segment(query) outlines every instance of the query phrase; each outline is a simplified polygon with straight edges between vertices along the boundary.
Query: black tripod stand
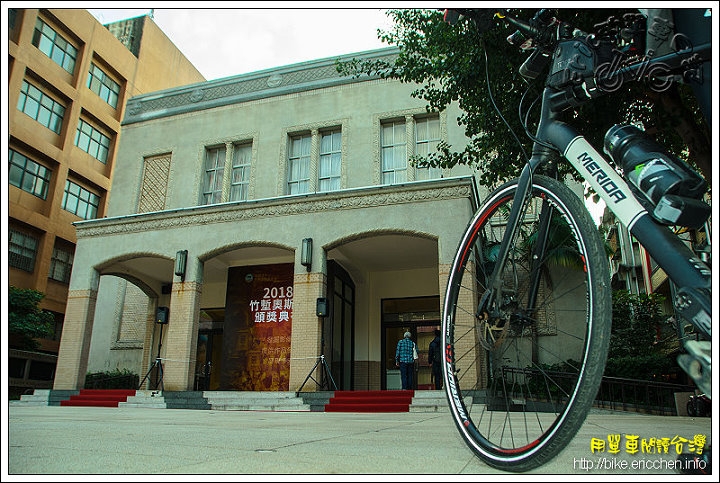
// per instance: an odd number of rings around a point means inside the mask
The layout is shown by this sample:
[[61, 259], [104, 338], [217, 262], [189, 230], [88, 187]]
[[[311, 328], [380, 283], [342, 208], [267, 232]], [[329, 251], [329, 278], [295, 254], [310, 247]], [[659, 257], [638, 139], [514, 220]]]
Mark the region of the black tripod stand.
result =
[[[332, 383], [334, 390], [338, 390], [329, 368], [325, 359], [324, 355], [320, 355], [317, 361], [308, 374], [303, 383], [300, 387], [296, 392], [296, 397], [298, 396], [302, 389], [309, 379], [311, 379], [318, 385], [318, 389], [330, 390], [328, 383], [328, 380]], [[329, 379], [325, 379], [323, 376], [323, 373], [321, 373], [321, 377], [322, 383], [318, 382], [313, 376], [313, 373], [319, 364], [321, 364], [324, 370], [324, 374]]]
[[160, 326], [160, 331], [158, 344], [157, 355], [154, 362], [150, 367], [148, 371], [140, 383], [138, 389], [142, 388], [143, 384], [148, 378], [154, 369], [157, 369], [155, 376], [155, 386], [152, 388], [156, 390], [159, 384], [164, 392], [163, 373], [163, 368], [162, 361], [160, 355], [162, 340], [163, 323], [158, 323]]

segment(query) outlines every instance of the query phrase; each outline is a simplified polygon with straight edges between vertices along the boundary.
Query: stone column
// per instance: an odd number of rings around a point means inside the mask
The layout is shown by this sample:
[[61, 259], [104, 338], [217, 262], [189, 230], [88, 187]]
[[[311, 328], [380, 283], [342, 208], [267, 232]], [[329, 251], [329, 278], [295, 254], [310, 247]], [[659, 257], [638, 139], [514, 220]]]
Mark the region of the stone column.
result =
[[319, 183], [318, 181], [320, 149], [320, 137], [318, 129], [311, 129], [311, 147], [309, 173], [310, 179], [308, 192], [312, 193], [317, 192]]
[[406, 115], [405, 118], [406, 136], [407, 162], [407, 175], [406, 177], [407, 181], [416, 181], [416, 168], [410, 161], [411, 157], [415, 155], [416, 148], [415, 127], [415, 118], [411, 115]]
[[199, 307], [202, 284], [189, 281], [185, 282], [173, 283], [171, 301], [169, 308], [169, 322], [166, 327], [163, 345], [164, 352], [161, 356], [163, 364], [163, 386], [166, 391], [184, 391], [193, 389], [199, 320]]
[[202, 276], [203, 264], [189, 252], [187, 259], [185, 282], [176, 278], [172, 286], [169, 310], [169, 322], [166, 328], [166, 338], [163, 343], [164, 353], [161, 357], [163, 361], [163, 386], [166, 391], [184, 391], [193, 389], [195, 372], [200, 305], [202, 290]]
[[[313, 268], [320, 271], [307, 272], [305, 267], [296, 262], [294, 281], [290, 373], [289, 382], [289, 391], [297, 391], [306, 379], [321, 353], [322, 321], [316, 314], [316, 304], [317, 298], [326, 296], [326, 289], [327, 279], [324, 252], [318, 243], [313, 249]], [[317, 385], [313, 380], [309, 380], [303, 388], [303, 392], [317, 390]], [[320, 381], [320, 370], [323, 366], [319, 365], [312, 376], [316, 381]]]
[[85, 377], [87, 372], [89, 354], [97, 297], [97, 288], [84, 290], [70, 290], [68, 297], [61, 341], [58, 356], [53, 388], [57, 390], [72, 390], [84, 388]]

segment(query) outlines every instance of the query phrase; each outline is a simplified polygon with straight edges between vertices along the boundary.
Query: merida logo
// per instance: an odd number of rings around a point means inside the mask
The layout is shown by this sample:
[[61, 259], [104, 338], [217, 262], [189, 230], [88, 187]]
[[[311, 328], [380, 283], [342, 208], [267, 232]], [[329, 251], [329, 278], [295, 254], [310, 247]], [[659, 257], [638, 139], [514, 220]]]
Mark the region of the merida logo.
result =
[[595, 178], [601, 187], [610, 197], [615, 199], [615, 204], [627, 198], [626, 194], [619, 188], [611, 178], [592, 157], [587, 152], [583, 152], [577, 158], [585, 168], [591, 177]]

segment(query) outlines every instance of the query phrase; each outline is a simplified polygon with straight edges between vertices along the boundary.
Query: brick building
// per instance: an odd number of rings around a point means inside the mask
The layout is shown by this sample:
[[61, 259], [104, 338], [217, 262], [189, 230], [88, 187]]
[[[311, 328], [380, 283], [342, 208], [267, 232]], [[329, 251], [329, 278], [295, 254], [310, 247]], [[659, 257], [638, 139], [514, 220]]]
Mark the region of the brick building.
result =
[[10, 355], [10, 385], [20, 391], [28, 387], [50, 387], [65, 317], [70, 277], [76, 251], [76, 234], [73, 222], [85, 219], [98, 219], [107, 216], [109, 193], [116, 166], [122, 119], [126, 112], [126, 101], [132, 97], [166, 88], [204, 81], [204, 77], [184, 56], [147, 15], [102, 26], [86, 9], [28, 9], [8, 8], [7, 12], [8, 38], [8, 96], [9, 130], [7, 134], [9, 163], [8, 220], [9, 244], [8, 269], [9, 285], [34, 289], [46, 294], [40, 307], [55, 314], [55, 334], [53, 338], [40, 340], [40, 351], [33, 353], [13, 350]]

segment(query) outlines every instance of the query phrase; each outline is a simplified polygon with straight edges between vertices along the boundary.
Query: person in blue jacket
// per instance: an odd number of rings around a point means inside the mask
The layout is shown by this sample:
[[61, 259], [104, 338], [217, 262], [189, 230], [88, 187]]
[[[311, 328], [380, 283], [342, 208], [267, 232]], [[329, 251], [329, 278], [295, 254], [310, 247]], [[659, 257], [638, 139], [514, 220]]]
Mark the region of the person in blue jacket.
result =
[[396, 367], [400, 368], [402, 387], [403, 390], [408, 390], [413, 389], [413, 376], [415, 359], [414, 354], [417, 354], [417, 348], [415, 344], [411, 339], [411, 332], [405, 331], [403, 339], [399, 340], [397, 344], [395, 357]]

